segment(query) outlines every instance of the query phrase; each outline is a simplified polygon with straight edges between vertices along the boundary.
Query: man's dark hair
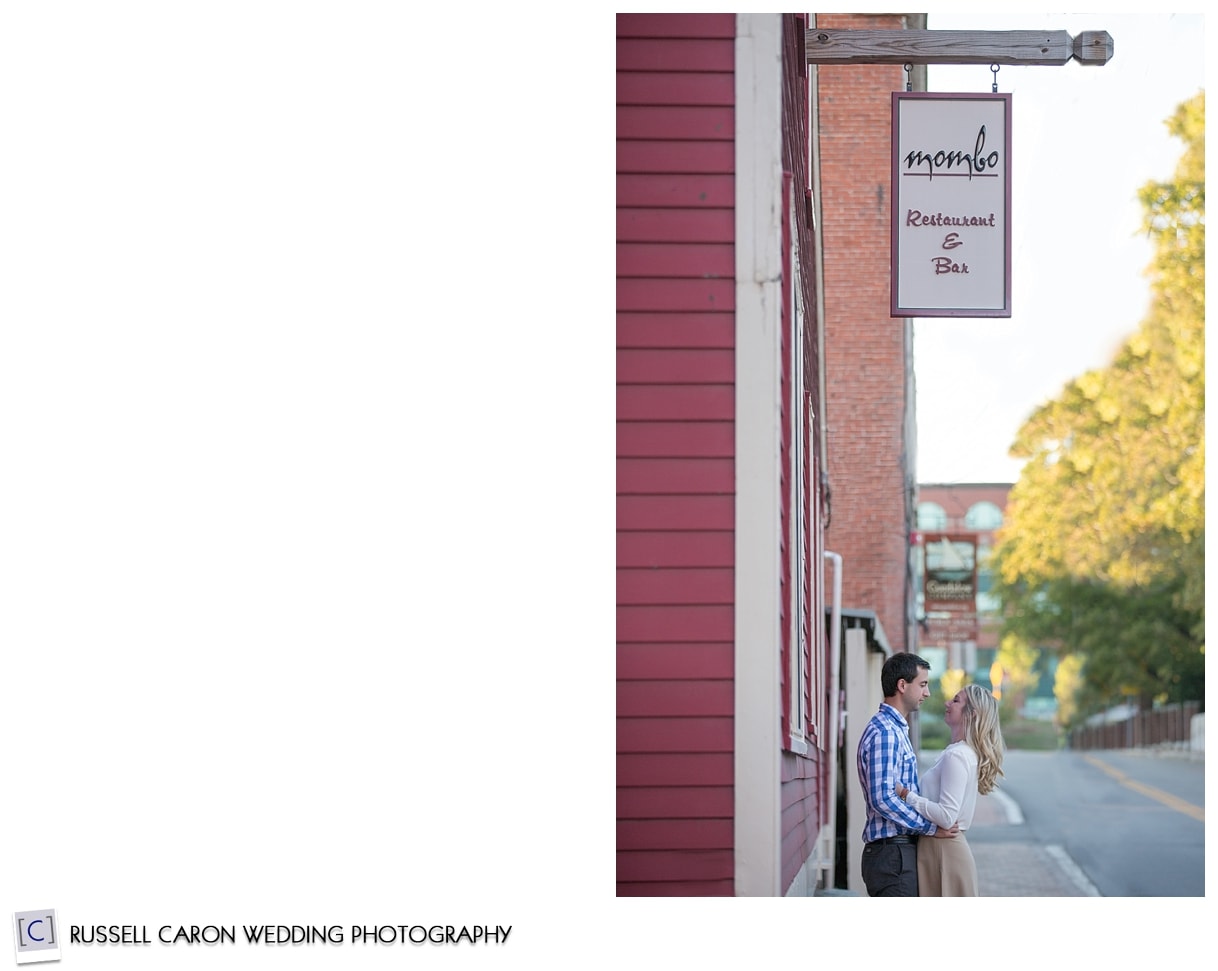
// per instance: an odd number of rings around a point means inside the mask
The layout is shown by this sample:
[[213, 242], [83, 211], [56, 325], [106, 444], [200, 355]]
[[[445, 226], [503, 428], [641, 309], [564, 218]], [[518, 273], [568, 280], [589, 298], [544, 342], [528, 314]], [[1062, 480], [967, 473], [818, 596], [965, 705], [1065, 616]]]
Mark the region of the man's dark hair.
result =
[[884, 663], [881, 674], [881, 685], [884, 697], [894, 697], [897, 693], [898, 680], [914, 681], [920, 668], [930, 669], [930, 664], [922, 658], [912, 653], [896, 653], [889, 657]]

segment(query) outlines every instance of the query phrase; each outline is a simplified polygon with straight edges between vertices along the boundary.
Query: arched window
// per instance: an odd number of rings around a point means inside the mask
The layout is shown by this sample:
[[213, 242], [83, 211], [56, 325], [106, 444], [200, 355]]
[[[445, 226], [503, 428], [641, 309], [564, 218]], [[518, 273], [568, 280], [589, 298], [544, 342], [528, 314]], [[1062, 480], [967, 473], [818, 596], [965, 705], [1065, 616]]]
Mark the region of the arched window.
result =
[[947, 514], [943, 507], [936, 503], [927, 501], [919, 503], [917, 509], [917, 528], [924, 530], [942, 530], [947, 528]]
[[1003, 521], [1003, 514], [999, 507], [992, 502], [980, 501], [971, 506], [965, 515], [965, 524], [967, 528], [982, 531], [989, 531], [994, 530], [1001, 526]]

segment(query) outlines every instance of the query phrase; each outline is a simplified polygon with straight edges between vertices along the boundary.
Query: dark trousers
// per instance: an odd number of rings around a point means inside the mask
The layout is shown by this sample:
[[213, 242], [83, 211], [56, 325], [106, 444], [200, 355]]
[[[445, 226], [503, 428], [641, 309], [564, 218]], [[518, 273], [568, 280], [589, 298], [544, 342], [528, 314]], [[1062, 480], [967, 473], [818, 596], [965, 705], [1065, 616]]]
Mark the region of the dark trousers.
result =
[[864, 845], [861, 861], [861, 871], [869, 896], [918, 896], [917, 849], [916, 843], [887, 843], [873, 842]]

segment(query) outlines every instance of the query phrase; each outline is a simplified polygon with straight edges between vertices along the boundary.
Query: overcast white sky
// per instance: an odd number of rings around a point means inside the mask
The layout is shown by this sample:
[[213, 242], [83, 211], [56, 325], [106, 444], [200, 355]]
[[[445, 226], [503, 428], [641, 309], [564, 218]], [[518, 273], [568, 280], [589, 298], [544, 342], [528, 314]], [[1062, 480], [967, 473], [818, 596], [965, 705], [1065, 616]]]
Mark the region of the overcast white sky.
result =
[[[918, 403], [918, 479], [922, 482], [1016, 481], [1022, 464], [1006, 454], [1021, 424], [1038, 405], [1057, 396], [1069, 379], [1109, 363], [1120, 344], [1137, 327], [1147, 308], [1150, 292], [1144, 271], [1153, 256], [1149, 242], [1138, 232], [1141, 211], [1135, 195], [1144, 182], [1171, 176], [1183, 145], [1163, 125], [1178, 105], [1204, 87], [1204, 18], [1199, 14], [1142, 13], [1060, 14], [929, 13], [930, 30], [1066, 30], [1073, 37], [1086, 30], [1107, 30], [1114, 40], [1114, 57], [1103, 67], [1001, 66], [997, 90], [1012, 93], [1012, 221], [1013, 279], [1012, 316], [1008, 319], [927, 318], [915, 321], [915, 363]], [[994, 78], [988, 66], [929, 66], [928, 86], [931, 91], [989, 92]]]

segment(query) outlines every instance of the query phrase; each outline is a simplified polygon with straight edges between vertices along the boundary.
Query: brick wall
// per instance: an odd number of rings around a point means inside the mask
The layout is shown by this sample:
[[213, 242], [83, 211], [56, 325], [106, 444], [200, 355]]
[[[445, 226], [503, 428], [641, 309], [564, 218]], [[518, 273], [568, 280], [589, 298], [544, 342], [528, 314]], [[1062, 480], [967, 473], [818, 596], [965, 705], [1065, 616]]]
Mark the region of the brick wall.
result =
[[[843, 556], [843, 595], [845, 607], [875, 611], [894, 650], [907, 650], [907, 595], [914, 456], [905, 434], [911, 421], [910, 386], [911, 363], [907, 320], [889, 317], [890, 256], [891, 92], [905, 89], [905, 71], [901, 65], [848, 65], [818, 69], [825, 285], [828, 469], [831, 492], [831, 521], [827, 536], [828, 547]], [[902, 29], [909, 26], [905, 15], [841, 15], [817, 15], [817, 26], [839, 29]]]

